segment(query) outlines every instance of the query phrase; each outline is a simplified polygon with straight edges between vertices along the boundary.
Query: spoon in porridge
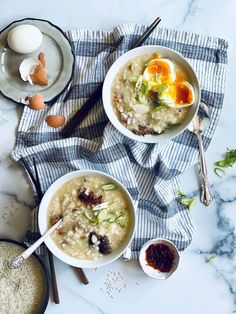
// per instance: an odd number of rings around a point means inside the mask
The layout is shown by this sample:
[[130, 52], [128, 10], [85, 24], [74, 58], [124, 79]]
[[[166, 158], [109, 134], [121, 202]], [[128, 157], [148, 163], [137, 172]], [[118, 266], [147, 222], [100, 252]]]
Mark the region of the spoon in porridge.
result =
[[56, 228], [58, 228], [62, 221], [62, 218], [60, 218], [57, 222], [40, 237], [36, 242], [22, 253], [18, 255], [9, 263], [9, 267], [13, 269], [16, 269], [21, 267], [22, 263], [32, 255], [36, 250], [44, 241]]

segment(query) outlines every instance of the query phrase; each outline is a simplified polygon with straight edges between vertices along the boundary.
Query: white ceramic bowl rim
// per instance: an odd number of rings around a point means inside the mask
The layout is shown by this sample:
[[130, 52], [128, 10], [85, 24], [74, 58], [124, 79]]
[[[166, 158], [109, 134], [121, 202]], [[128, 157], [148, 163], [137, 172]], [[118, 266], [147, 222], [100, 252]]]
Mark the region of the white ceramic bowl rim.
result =
[[69, 173], [63, 176], [58, 179], [49, 187], [44, 196], [40, 204], [38, 217], [39, 229], [41, 234], [45, 233], [48, 228], [47, 223], [47, 210], [49, 202], [57, 190], [65, 183], [74, 178], [79, 176], [92, 175], [99, 175], [105, 177], [114, 182], [120, 187], [125, 194], [130, 205], [131, 223], [129, 233], [126, 240], [121, 246], [121, 247], [110, 254], [96, 260], [90, 260], [78, 259], [70, 256], [61, 251], [50, 237], [46, 238], [45, 243], [51, 252], [57, 257], [64, 262], [68, 264], [76, 267], [91, 268], [100, 267], [110, 263], [120, 257], [130, 244], [132, 240], [134, 233], [136, 221], [135, 214], [135, 208], [134, 203], [130, 194], [124, 186], [116, 179], [110, 175], [106, 174], [106, 173], [94, 170], [77, 170]]
[[[138, 141], [148, 143], [157, 143], [172, 139], [184, 131], [188, 126], [191, 122], [195, 115], [198, 109], [201, 97], [201, 92], [196, 74], [194, 70], [187, 60], [179, 53], [172, 49], [163, 46], [155, 45], [150, 45], [148, 46], [142, 46], [131, 50], [125, 53], [115, 61], [108, 71], [104, 81], [103, 88], [103, 103], [105, 111], [110, 121], [116, 129], [129, 138]], [[147, 136], [140, 136], [135, 134], [126, 128], [119, 120], [114, 111], [112, 107], [111, 99], [111, 87], [114, 79], [117, 73], [123, 65], [124, 65], [129, 61], [141, 55], [154, 53], [155, 52], [159, 52], [163, 55], [168, 57], [173, 60], [180, 65], [185, 68], [187, 76], [191, 77], [190, 81], [194, 89], [195, 98], [195, 102], [190, 108], [188, 115], [181, 125], [172, 130], [169, 130], [163, 134]]]

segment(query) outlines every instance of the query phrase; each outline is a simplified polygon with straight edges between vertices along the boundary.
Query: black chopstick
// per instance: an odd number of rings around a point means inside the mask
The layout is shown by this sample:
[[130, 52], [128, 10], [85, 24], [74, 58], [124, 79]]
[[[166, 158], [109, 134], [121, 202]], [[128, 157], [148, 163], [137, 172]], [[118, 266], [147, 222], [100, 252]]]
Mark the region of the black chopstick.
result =
[[50, 269], [51, 275], [51, 281], [53, 294], [54, 302], [55, 304], [59, 304], [60, 302], [58, 290], [56, 275], [54, 262], [53, 257], [53, 255], [49, 249], [47, 249], [48, 256]]
[[142, 45], [143, 43], [149, 36], [154, 30], [160, 22], [161, 21], [160, 17], [157, 17], [157, 18], [147, 29], [141, 36], [138, 40], [130, 49], [133, 49], [138, 47]]
[[[51, 277], [51, 282], [53, 294], [54, 303], [57, 304], [59, 304], [60, 303], [58, 290], [57, 283], [55, 268], [53, 257], [53, 255], [49, 249], [47, 249], [48, 256], [50, 269]], [[37, 187], [38, 201], [38, 205], [41, 201], [43, 196], [43, 194], [39, 178], [39, 176], [36, 161], [34, 157], [33, 158], [33, 163], [36, 180]]]
[[[108, 57], [104, 60], [107, 60], [112, 53], [116, 50], [123, 40], [124, 36], [121, 36], [114, 44], [110, 46], [108, 52], [109, 52]], [[70, 96], [73, 91], [73, 87], [71, 87], [67, 93], [63, 101], [66, 102]]]
[[78, 275], [81, 282], [85, 285], [89, 284], [89, 282], [87, 277], [85, 273], [82, 268], [73, 267], [76, 272]]
[[[76, 113], [70, 120], [62, 130], [59, 134], [64, 138], [65, 138], [71, 135], [74, 131], [80, 122], [86, 117], [88, 113], [93, 107], [100, 98], [101, 98], [102, 92], [103, 83], [101, 83], [84, 104]], [[142, 45], [143, 43], [149, 36], [154, 30], [160, 22], [162, 20], [158, 17], [146, 30], [140, 37], [137, 41], [130, 49], [132, 49]]]
[[38, 171], [35, 159], [33, 156], [33, 163], [34, 169], [36, 180], [37, 185], [38, 201], [40, 203], [42, 199], [43, 195], [41, 185], [40, 183]]

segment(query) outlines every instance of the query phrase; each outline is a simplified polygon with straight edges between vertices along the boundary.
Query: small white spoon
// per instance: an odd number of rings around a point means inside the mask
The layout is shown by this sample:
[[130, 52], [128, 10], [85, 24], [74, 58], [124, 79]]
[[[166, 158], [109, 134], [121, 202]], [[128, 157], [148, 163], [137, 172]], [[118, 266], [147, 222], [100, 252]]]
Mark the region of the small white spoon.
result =
[[9, 267], [13, 269], [15, 269], [20, 268], [23, 262], [30, 257], [33, 253], [44, 241], [61, 223], [62, 222], [62, 218], [57, 222], [49, 229], [31, 246], [22, 253], [18, 255], [9, 263]]

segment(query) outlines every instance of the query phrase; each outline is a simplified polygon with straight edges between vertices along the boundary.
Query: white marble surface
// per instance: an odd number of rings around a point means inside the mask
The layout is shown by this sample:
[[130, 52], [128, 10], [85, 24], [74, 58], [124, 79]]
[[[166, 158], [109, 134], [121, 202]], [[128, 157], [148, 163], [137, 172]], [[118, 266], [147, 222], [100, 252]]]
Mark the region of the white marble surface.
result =
[[[9, 0], [1, 1], [0, 8], [1, 15], [0, 28], [4, 27], [13, 20], [25, 17], [36, 17], [48, 19], [60, 26], [65, 30], [78, 27], [86, 29], [108, 29], [114, 25], [124, 21], [135, 21], [148, 24], [158, 15], [162, 17], [162, 26], [187, 30], [229, 39], [229, 61], [224, 106], [221, 118], [213, 140], [207, 152], [210, 178], [215, 196], [215, 202], [208, 209], [199, 203], [191, 210], [195, 228], [194, 239], [189, 248], [182, 254], [179, 269], [169, 280], [163, 282], [148, 278], [141, 270], [137, 262], [126, 263], [118, 261], [109, 266], [96, 270], [85, 271], [90, 281], [89, 286], [83, 286], [72, 269], [56, 259], [56, 268], [61, 302], [58, 306], [50, 302], [46, 314], [75, 313], [93, 314], [100, 313], [112, 314], [119, 313], [191, 314], [227, 314], [236, 313], [236, 237], [235, 233], [236, 221], [236, 169], [229, 169], [225, 178], [220, 180], [213, 172], [213, 162], [219, 159], [227, 147], [236, 148], [235, 140], [236, 128], [235, 119], [236, 110], [234, 98], [236, 79], [236, 39], [235, 35], [236, 23], [236, 0], [180, 0], [176, 1], [164, 0], [151, 0], [147, 1], [133, 0], [101, 0], [85, 1], [77, 0], [59, 1], [53, 0], [49, 1], [41, 0], [40, 2]], [[8, 156], [14, 144], [15, 132], [20, 116], [22, 108], [6, 100], [0, 95], [0, 110], [9, 122], [0, 123], [0, 236], [9, 236], [16, 239], [22, 239], [25, 231], [29, 210], [33, 204], [32, 194], [24, 176], [16, 164]], [[186, 192], [196, 194], [198, 189], [197, 170], [193, 169], [181, 177]], [[105, 286], [113, 278], [116, 282], [117, 291], [109, 295]], [[205, 263], [206, 256], [217, 255], [214, 264]], [[119, 272], [123, 279], [117, 279]]]

